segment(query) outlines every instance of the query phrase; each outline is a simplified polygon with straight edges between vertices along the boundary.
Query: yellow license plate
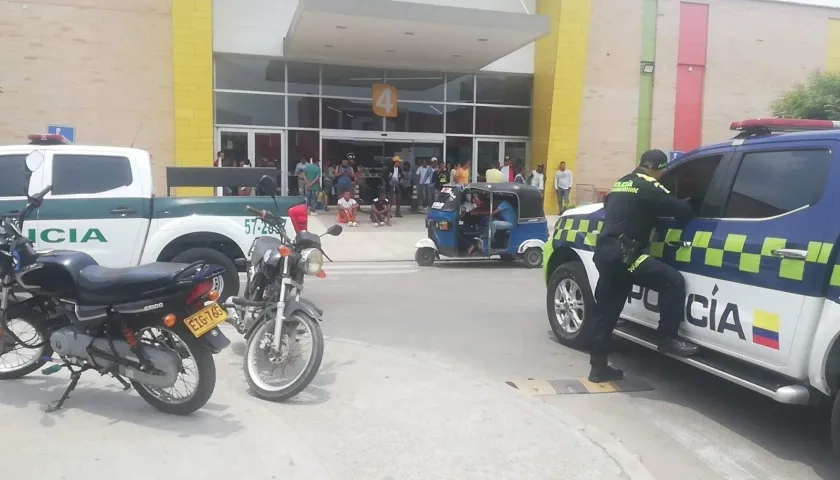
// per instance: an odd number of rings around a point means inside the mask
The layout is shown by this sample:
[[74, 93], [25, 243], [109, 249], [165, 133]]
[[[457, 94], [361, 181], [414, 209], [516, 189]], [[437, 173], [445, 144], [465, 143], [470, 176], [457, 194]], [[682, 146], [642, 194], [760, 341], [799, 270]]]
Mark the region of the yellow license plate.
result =
[[228, 319], [228, 315], [224, 309], [216, 303], [215, 302], [183, 320], [185, 324], [195, 337], [200, 337]]

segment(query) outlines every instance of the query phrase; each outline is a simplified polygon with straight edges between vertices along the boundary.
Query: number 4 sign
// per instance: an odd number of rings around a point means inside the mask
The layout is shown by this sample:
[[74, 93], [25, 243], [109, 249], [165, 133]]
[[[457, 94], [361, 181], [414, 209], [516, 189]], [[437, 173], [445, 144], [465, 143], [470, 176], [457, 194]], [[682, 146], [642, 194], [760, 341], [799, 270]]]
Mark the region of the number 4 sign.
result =
[[398, 108], [397, 107], [397, 91], [393, 86], [386, 84], [373, 84], [372, 89], [372, 106], [374, 114], [378, 116], [392, 118], [397, 117]]

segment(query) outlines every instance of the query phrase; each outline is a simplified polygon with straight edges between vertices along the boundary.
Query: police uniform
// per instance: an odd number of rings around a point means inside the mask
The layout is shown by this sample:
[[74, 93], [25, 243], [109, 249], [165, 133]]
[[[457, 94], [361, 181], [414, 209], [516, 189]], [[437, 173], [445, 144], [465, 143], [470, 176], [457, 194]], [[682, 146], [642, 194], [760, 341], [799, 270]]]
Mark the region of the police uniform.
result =
[[613, 330], [634, 284], [659, 292], [660, 323], [657, 332], [660, 338], [660, 351], [685, 356], [696, 353], [696, 346], [677, 338], [678, 329], [685, 316], [685, 283], [680, 271], [644, 253], [657, 217], [672, 217], [680, 221], [688, 221], [694, 214], [688, 203], [671, 195], [668, 189], [646, 173], [648, 169], [661, 171], [667, 164], [667, 157], [660, 149], [643, 153], [639, 168], [618, 180], [605, 200], [605, 218], [596, 243], [593, 261], [600, 274], [595, 293], [596, 301], [592, 341], [590, 349], [592, 370], [589, 379], [594, 382], [621, 379], [624, 373], [606, 365]]

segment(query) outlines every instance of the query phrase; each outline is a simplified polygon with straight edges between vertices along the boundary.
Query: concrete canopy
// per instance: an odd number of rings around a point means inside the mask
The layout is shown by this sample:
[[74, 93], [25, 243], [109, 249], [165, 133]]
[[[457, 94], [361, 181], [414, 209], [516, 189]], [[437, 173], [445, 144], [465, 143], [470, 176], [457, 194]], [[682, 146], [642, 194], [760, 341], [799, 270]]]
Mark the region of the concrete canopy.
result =
[[547, 16], [424, 4], [391, 0], [300, 0], [284, 42], [284, 57], [318, 62], [401, 68], [441, 70], [476, 71], [549, 33], [551, 25]]

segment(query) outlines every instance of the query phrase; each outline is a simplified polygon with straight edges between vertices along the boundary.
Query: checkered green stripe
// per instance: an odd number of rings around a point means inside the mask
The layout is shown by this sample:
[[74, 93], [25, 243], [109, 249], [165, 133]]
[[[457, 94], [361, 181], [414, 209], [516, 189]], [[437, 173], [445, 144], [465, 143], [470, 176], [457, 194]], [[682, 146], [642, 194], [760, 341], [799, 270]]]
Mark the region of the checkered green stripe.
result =
[[561, 220], [559, 227], [555, 232], [553, 239], [568, 242], [577, 245], [583, 245], [594, 249], [596, 243], [597, 233], [603, 228], [603, 221], [594, 222], [587, 219], [581, 219], [567, 218]]
[[[760, 253], [750, 253], [744, 251], [747, 244], [747, 234], [727, 234], [722, 248], [710, 247], [713, 231], [697, 231], [690, 240], [691, 245], [687, 247], [679, 247], [675, 253], [675, 261], [686, 263], [699, 260], [695, 251], [699, 251], [705, 266], [722, 268], [724, 259], [724, 253], [738, 254], [738, 269], [743, 272], [757, 274], [761, 272], [761, 260], [765, 257], [779, 259], [771, 254], [773, 250], [798, 247], [793, 245], [788, 246], [788, 239], [777, 237], [767, 237], [763, 239]], [[588, 250], [594, 249], [597, 235], [603, 227], [603, 221], [596, 222], [586, 219], [567, 218], [562, 219], [553, 237], [556, 240], [573, 244], [577, 247]], [[800, 281], [804, 278], [805, 267], [808, 263], [824, 265], [828, 263], [834, 245], [830, 243], [812, 241], [807, 244], [807, 254], [804, 260], [783, 258], [779, 260], [777, 274], [781, 278]], [[683, 238], [683, 231], [679, 229], [668, 229], [663, 236], [661, 231], [652, 231], [650, 238], [650, 255], [657, 258], [663, 258], [665, 245], [671, 242], [690, 241]], [[840, 265], [834, 265], [830, 282], [830, 286], [840, 286]]]
[[[738, 254], [738, 271], [758, 274], [760, 270], [762, 257], [779, 258], [772, 255], [772, 250], [788, 248], [788, 240], [784, 238], [772, 237], [767, 237], [763, 239], [760, 253], [750, 253], [744, 252], [744, 248], [747, 243], [747, 235], [739, 234], [728, 234], [724, 242], [723, 248], [713, 248], [709, 246], [713, 233], [708, 231], [697, 231], [690, 241], [691, 246], [678, 248], [675, 254], [675, 261], [687, 263], [692, 261], [692, 254], [694, 250], [701, 250], [704, 264], [710, 267], [722, 267], [723, 263], [724, 252], [728, 252]], [[834, 244], [819, 242], [809, 242], [807, 248], [807, 255], [804, 260], [792, 259], [781, 259], [777, 273], [779, 277], [794, 280], [803, 280], [806, 263], [827, 264]], [[660, 242], [655, 240], [658, 232], [654, 231], [651, 235], [650, 252], [652, 256], [661, 258], [664, 252], [664, 248], [667, 243], [681, 241], [683, 233], [681, 229], [668, 229]]]

